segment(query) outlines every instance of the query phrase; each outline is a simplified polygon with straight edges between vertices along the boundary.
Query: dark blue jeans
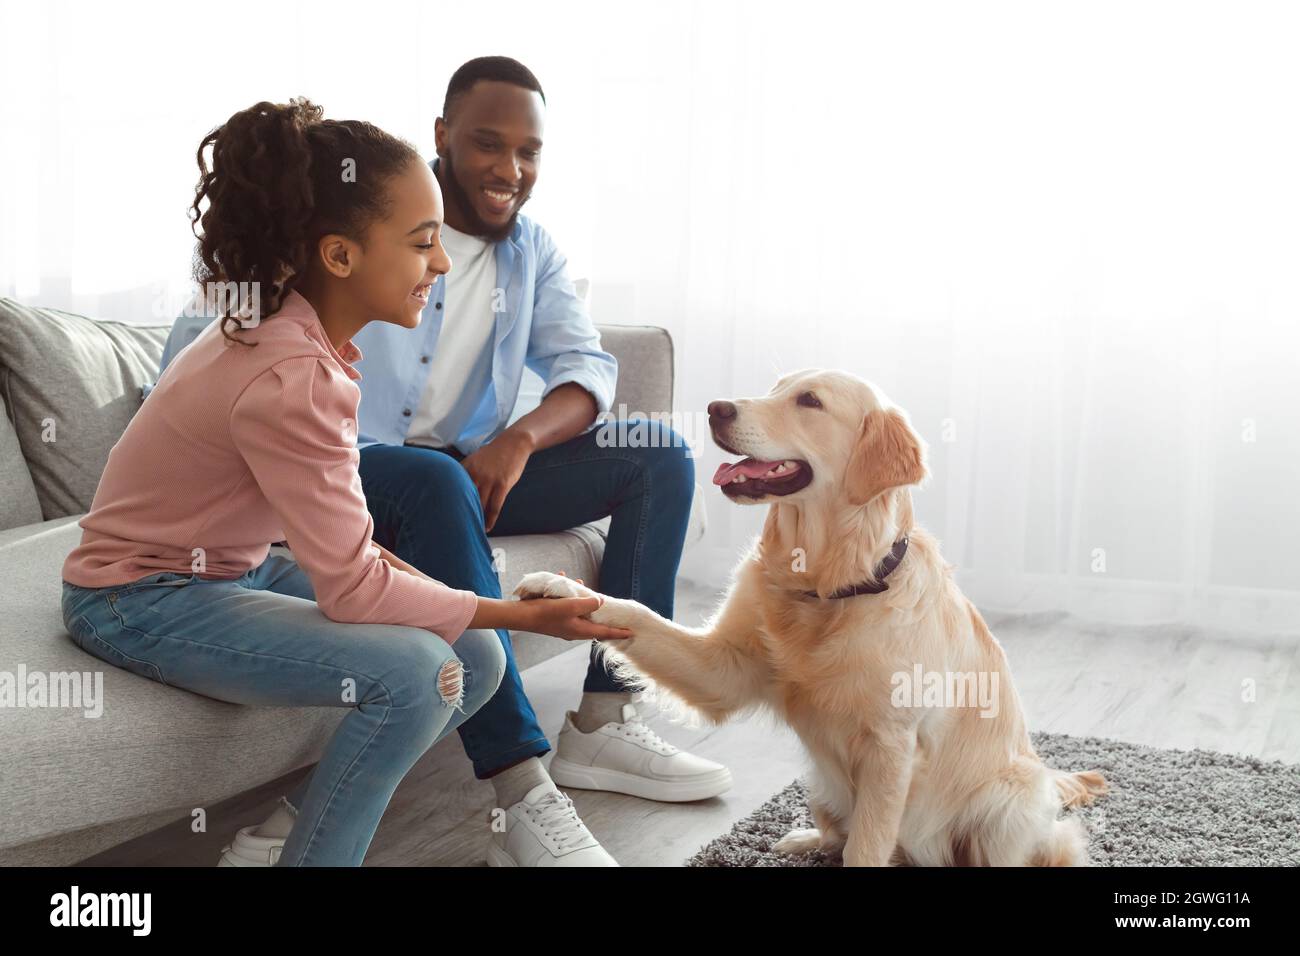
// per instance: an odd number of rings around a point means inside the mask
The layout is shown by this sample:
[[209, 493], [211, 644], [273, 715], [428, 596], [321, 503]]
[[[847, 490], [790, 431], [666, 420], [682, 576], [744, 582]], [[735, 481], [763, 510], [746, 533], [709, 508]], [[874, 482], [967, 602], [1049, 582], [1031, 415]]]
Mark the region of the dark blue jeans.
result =
[[[491, 535], [548, 534], [611, 515], [611, 523], [597, 587], [605, 594], [637, 600], [665, 617], [672, 618], [675, 581], [688, 523], [695, 482], [694, 460], [684, 440], [668, 426], [650, 420], [637, 430], [608, 430], [611, 435], [637, 435], [642, 447], [599, 447], [600, 428], [533, 454], [505, 501]], [[361, 449], [359, 472], [374, 526], [374, 539], [401, 559], [450, 586], [497, 598], [502, 596], [477, 489], [459, 462], [459, 453], [410, 445], [374, 445]], [[498, 629], [508, 659], [505, 674], [495, 695], [457, 729], [478, 778], [485, 778], [528, 757], [546, 753], [551, 749], [525, 694], [507, 631]], [[583, 691], [617, 691], [625, 689], [598, 660], [594, 641]]]

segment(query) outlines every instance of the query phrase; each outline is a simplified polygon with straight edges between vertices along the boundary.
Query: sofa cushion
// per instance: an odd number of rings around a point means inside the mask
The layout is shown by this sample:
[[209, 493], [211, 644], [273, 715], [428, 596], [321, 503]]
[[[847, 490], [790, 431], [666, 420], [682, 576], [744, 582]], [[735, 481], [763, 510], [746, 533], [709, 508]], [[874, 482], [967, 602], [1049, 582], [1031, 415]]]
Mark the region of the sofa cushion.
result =
[[[0, 413], [0, 530], [39, 522], [43, 517], [31, 476], [21, 452], [17, 436], [6, 412]], [[0, 394], [4, 391], [5, 370], [0, 367]]]
[[671, 413], [673, 406], [674, 366], [673, 344], [669, 334], [663, 327], [598, 325], [602, 348], [618, 360], [618, 377], [612, 413], [614, 418], [661, 416]]
[[10, 299], [0, 297], [0, 365], [6, 369], [7, 397], [17, 434], [45, 520], [88, 512], [109, 452], [141, 404], [141, 386], [156, 379], [161, 355], [170, 326], [140, 326], [97, 320], [53, 310], [25, 306]]

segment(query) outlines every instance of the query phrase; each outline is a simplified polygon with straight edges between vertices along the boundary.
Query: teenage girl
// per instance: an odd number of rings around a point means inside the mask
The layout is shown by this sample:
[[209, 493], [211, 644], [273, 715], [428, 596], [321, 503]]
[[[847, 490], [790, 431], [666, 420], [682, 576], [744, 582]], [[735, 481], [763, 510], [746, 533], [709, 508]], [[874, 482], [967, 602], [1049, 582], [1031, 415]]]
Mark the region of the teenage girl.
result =
[[[195, 274], [201, 290], [221, 290], [234, 305], [171, 362], [111, 452], [89, 512], [79, 523], [84, 535], [63, 566], [63, 617], [74, 642], [97, 658], [162, 683], [241, 705], [347, 707], [295, 811], [277, 866], [360, 865], [397, 784], [425, 751], [475, 712], [497, 689], [506, 660], [496, 628], [521, 629], [574, 640], [617, 639], [629, 634], [585, 620], [601, 599], [502, 601], [446, 587], [372, 542], [373, 525], [358, 475], [356, 333], [371, 320], [416, 328], [432, 284], [452, 266], [438, 238], [444, 208], [436, 178], [412, 146], [364, 122], [325, 120], [319, 107], [300, 99], [283, 106], [262, 101], [205, 136], [197, 152], [201, 175], [191, 212], [198, 241]], [[286, 540], [294, 559], [269, 555], [270, 544]]]

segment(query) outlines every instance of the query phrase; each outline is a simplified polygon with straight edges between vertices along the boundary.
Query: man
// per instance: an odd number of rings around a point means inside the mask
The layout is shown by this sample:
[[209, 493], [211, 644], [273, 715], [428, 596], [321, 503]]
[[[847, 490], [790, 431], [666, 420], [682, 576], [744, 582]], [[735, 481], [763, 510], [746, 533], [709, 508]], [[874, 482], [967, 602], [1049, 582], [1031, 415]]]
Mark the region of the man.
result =
[[[440, 235], [454, 265], [446, 278], [432, 289], [419, 327], [413, 330], [373, 322], [353, 340], [360, 349], [359, 468], [378, 543], [432, 578], [488, 596], [501, 596], [489, 535], [551, 533], [610, 515], [611, 523], [599, 583], [609, 595], [635, 598], [666, 617], [672, 617], [674, 586], [694, 490], [694, 463], [681, 436], [653, 422], [642, 423], [648, 447], [601, 447], [595, 423], [612, 405], [618, 363], [605, 351], [566, 270], [566, 260], [544, 229], [519, 213], [538, 179], [546, 102], [539, 81], [525, 66], [507, 57], [484, 57], [467, 62], [453, 74], [435, 131], [437, 158], [431, 165], [444, 194], [445, 220]], [[615, 865], [555, 785], [610, 790], [665, 801], [704, 799], [730, 788], [728, 768], [681, 751], [662, 741], [637, 716], [632, 693], [604, 668], [594, 643], [579, 708], [567, 713], [549, 777], [538, 758], [551, 748], [524, 693], [507, 632], [501, 631], [508, 666], [495, 696], [458, 730], [477, 777], [492, 781], [506, 827], [489, 840], [489, 861], [498, 865]], [[507, 427], [527, 365], [546, 382], [541, 403]], [[177, 320], [164, 354], [163, 365], [207, 324], [204, 317]], [[272, 838], [293, 822], [283, 809], [257, 832]]]

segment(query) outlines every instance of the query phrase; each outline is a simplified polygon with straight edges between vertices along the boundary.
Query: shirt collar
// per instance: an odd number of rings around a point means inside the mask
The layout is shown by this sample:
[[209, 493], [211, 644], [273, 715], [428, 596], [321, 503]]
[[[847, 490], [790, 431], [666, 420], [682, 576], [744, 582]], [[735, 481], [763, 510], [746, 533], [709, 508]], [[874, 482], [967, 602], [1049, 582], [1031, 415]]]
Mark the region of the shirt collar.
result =
[[315, 310], [305, 298], [295, 290], [291, 290], [282, 300], [280, 312], [303, 319], [304, 327], [310, 336], [326, 349], [352, 381], [361, 380], [361, 373], [354, 368], [352, 363], [359, 361], [364, 355], [351, 339], [344, 343], [341, 349], [335, 347], [326, 333]]

